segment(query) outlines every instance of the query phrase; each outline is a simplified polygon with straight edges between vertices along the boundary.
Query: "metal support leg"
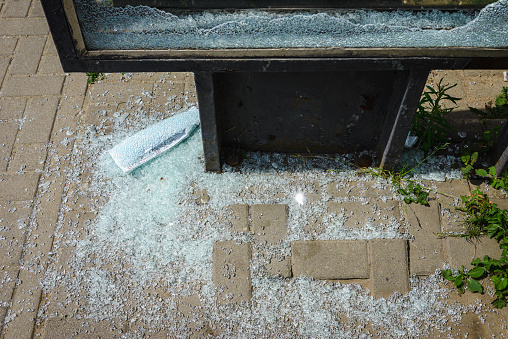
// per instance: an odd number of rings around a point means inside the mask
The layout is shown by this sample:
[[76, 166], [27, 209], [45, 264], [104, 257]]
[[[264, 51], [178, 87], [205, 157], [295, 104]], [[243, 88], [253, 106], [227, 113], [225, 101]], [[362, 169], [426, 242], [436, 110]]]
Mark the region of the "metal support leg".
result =
[[394, 115], [391, 111], [386, 121], [393, 121], [391, 128], [390, 133], [381, 138], [379, 148], [382, 152], [380, 167], [386, 169], [393, 170], [397, 165], [404, 147], [405, 141], [410, 130], [413, 119], [415, 113], [425, 85], [430, 69], [414, 69], [409, 71], [409, 77], [407, 81], [407, 86], [397, 112]]
[[216, 116], [213, 73], [211, 72], [194, 72], [201, 124], [201, 128], [206, 171], [219, 172], [221, 171], [220, 151], [220, 143]]

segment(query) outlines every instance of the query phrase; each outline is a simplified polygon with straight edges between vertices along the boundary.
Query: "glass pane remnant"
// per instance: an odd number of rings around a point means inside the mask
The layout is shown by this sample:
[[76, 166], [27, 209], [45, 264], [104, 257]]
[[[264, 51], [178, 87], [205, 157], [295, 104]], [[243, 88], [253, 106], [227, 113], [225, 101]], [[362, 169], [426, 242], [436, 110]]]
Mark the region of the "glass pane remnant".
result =
[[133, 6], [117, 7], [107, 0], [74, 0], [85, 43], [90, 50], [192, 49], [201, 50], [219, 49], [300, 48], [407, 48], [464, 47], [502, 48], [508, 46], [508, 0], [500, 0], [479, 10], [400, 9], [386, 10], [358, 9], [256, 10], [243, 9], [233, 10], [168, 11], [146, 6]]

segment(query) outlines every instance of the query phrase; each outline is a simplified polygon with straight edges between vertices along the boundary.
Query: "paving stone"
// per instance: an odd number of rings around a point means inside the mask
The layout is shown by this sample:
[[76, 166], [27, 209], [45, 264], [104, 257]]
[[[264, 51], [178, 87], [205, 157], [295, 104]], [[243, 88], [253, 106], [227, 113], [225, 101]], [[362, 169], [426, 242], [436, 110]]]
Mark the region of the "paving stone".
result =
[[498, 95], [500, 94], [504, 84], [502, 81], [495, 81], [491, 78], [477, 78], [467, 77], [463, 79], [465, 80], [464, 84], [468, 97], [481, 99], [486, 104], [489, 100], [495, 100]]
[[0, 254], [0, 268], [7, 269], [17, 268], [23, 252], [23, 246], [25, 242], [27, 229], [28, 227], [30, 214], [32, 209], [31, 205], [25, 204], [0, 203]]
[[64, 72], [59, 58], [58, 55], [44, 55], [46, 56], [42, 56], [39, 67], [38, 72], [40, 74], [63, 74]]
[[392, 295], [396, 292], [405, 293], [409, 292], [410, 288], [408, 266], [408, 249], [407, 240], [403, 239], [375, 239], [369, 241], [370, 271], [373, 295], [377, 297], [388, 297]]
[[407, 227], [410, 234], [414, 236], [414, 240], [409, 243], [410, 265], [410, 273], [420, 275], [429, 275], [434, 274], [436, 269], [441, 269], [444, 261], [443, 248], [443, 241], [437, 238], [436, 233], [441, 233], [441, 226], [439, 212], [439, 207], [437, 201], [429, 201], [430, 207], [417, 204], [406, 205], [405, 211], [405, 215], [409, 223]]
[[251, 230], [259, 242], [263, 242], [266, 241], [274, 245], [284, 238], [287, 232], [288, 206], [283, 204], [263, 204], [261, 205], [252, 205], [250, 209], [251, 219]]
[[446, 246], [448, 257], [448, 261], [452, 268], [459, 268], [463, 265], [465, 268], [472, 269], [471, 261], [477, 258], [483, 258], [486, 254], [493, 258], [498, 258], [501, 256], [502, 252], [496, 240], [486, 237], [482, 237], [475, 246], [475, 240], [469, 241], [463, 238], [455, 237], [448, 237], [446, 240]]
[[239, 232], [247, 233], [249, 230], [249, 206], [246, 204], [240, 204], [236, 205], [231, 205], [227, 207], [229, 209], [233, 211], [233, 218], [230, 220], [232, 224], [234, 231]]
[[218, 292], [218, 299], [219, 303], [223, 303], [240, 302], [245, 301], [250, 302], [252, 291], [250, 268], [251, 249], [250, 244], [237, 244], [231, 241], [214, 242], [213, 249], [213, 282]]
[[19, 271], [17, 270], [0, 270], [0, 304], [10, 303], [12, 298], [13, 291], [16, 283]]
[[0, 307], [0, 331], [2, 330], [5, 319], [8, 309], [8, 307]]
[[145, 105], [150, 103], [151, 99], [148, 95], [153, 91], [153, 83], [133, 83], [129, 82], [127, 83], [96, 83], [92, 86], [90, 86], [89, 103], [91, 107], [94, 104], [103, 104], [106, 102], [110, 104], [115, 104], [115, 106], [123, 102], [130, 102], [132, 105], [140, 97]]
[[36, 0], [33, 0], [31, 6], [30, 5], [29, 17], [32, 18], [44, 18], [45, 16], [42, 6], [40, 1]]
[[65, 75], [36, 75], [34, 76], [14, 76], [6, 77], [2, 89], [2, 94], [5, 96], [33, 96], [56, 95], [60, 95]]
[[5, 75], [7, 71], [7, 69], [11, 61], [9, 57], [0, 57], [0, 82], [1, 84], [4, 79]]
[[15, 36], [38, 35], [47, 35], [49, 32], [49, 27], [45, 18], [24, 18], [20, 19], [0, 20], [0, 32], [5, 36]]
[[5, 338], [12, 338], [27, 339], [32, 338], [32, 335], [42, 292], [42, 288], [40, 282], [43, 278], [43, 273], [39, 274], [33, 273], [27, 270], [20, 270], [18, 278], [20, 283], [14, 290], [12, 305], [9, 310], [12, 313], [17, 315], [4, 325], [4, 333]]
[[76, 96], [81, 97], [85, 95], [87, 88], [88, 84], [86, 80], [87, 78], [85, 74], [81, 73], [72, 73], [67, 75], [65, 81], [62, 93], [62, 96], [74, 97]]
[[462, 179], [452, 179], [444, 182], [438, 182], [436, 181], [432, 183], [432, 191], [434, 191], [437, 199], [442, 209], [454, 210], [456, 206], [461, 206], [461, 196], [465, 195], [468, 196], [470, 195], [470, 191], [469, 186], [467, 181]]
[[44, 36], [30, 36], [26, 37], [20, 38], [18, 44], [14, 58], [9, 69], [9, 73], [14, 75], [25, 74], [35, 74], [37, 71], [41, 57], [47, 38]]
[[7, 120], [22, 119], [27, 100], [26, 98], [10, 98], [0, 98], [0, 120]]
[[340, 203], [332, 201], [327, 202], [327, 209], [329, 213], [345, 214], [346, 219], [344, 225], [349, 228], [359, 228], [369, 224], [375, 225], [388, 224], [393, 220], [398, 218], [400, 214], [398, 206], [398, 201], [392, 200], [383, 201], [375, 199], [377, 200], [372, 200], [368, 203], [358, 202], [342, 202]]
[[284, 255], [284, 246], [283, 241], [287, 232], [288, 206], [283, 204], [267, 204], [263, 205], [252, 205], [250, 209], [251, 223], [251, 229], [258, 243], [266, 243], [268, 250], [263, 250], [258, 254], [256, 247], [253, 255], [260, 255], [270, 262], [264, 267], [269, 273], [276, 276], [279, 275], [286, 278], [291, 277], [291, 265], [290, 258]]
[[366, 241], [360, 240], [355, 241], [343, 240], [317, 240], [313, 241], [295, 241], [291, 243], [292, 259], [292, 270], [294, 276], [308, 276], [317, 279], [326, 279], [330, 280], [343, 279], [364, 279], [369, 278], [368, 262], [367, 255], [367, 245]]
[[43, 170], [47, 154], [47, 149], [46, 144], [42, 143], [36, 143], [32, 144], [19, 144], [14, 147], [13, 154], [13, 158], [9, 165], [9, 171], [20, 172], [31, 172], [35, 171], [40, 172]]
[[47, 339], [78, 338], [120, 338], [125, 329], [122, 321], [115, 322], [110, 320], [97, 322], [91, 321], [83, 321], [83, 319], [79, 319], [67, 317], [53, 317], [46, 320], [42, 338]]
[[0, 56], [11, 56], [14, 52], [18, 39], [14, 37], [2, 36], [4, 37], [0, 37]]
[[5, 7], [3, 10], [2, 15], [3, 18], [22, 18], [26, 17], [30, 6], [31, 0], [7, 0]]
[[[45, 50], [43, 54], [46, 55], [57, 55], [58, 53], [53, 39], [51, 35], [49, 35], [46, 45]], [[87, 76], [83, 73], [73, 73], [76, 74], [81, 74], [84, 78], [86, 82]], [[40, 2], [38, 1], [36, 0], [36, 2]]]
[[18, 123], [14, 122], [4, 121], [0, 121], [0, 171], [6, 171], [11, 155], [12, 150], [14, 146], [15, 141], [18, 130]]
[[53, 97], [48, 98], [38, 97], [30, 99], [25, 110], [25, 119], [23, 125], [18, 134], [17, 142], [22, 144], [43, 143], [49, 141], [51, 132], [57, 109], [59, 98]]
[[0, 174], [0, 201], [24, 201], [31, 200], [34, 196], [37, 190], [39, 175], [38, 173], [28, 173], [26, 174]]

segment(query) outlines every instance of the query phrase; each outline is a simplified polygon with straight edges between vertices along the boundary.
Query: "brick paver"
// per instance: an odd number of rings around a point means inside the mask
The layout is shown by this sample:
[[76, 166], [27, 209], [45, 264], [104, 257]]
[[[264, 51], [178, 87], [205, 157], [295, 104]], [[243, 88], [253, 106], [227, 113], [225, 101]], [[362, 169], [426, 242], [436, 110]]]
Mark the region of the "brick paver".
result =
[[367, 246], [367, 242], [360, 240], [356, 241], [338, 240], [322, 241], [296, 241], [291, 243], [292, 255], [292, 268], [294, 276], [308, 276], [317, 279], [326, 279], [330, 280], [341, 279], [364, 279], [369, 278]]

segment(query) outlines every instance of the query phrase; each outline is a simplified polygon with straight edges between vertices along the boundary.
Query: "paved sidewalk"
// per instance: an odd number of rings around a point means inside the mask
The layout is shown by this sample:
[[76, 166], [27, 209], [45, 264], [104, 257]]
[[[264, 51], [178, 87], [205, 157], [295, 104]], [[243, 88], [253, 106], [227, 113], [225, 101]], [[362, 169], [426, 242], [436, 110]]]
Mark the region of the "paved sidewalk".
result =
[[[107, 135], [114, 131], [114, 121], [127, 113], [142, 109], [155, 117], [165, 110], [173, 111], [196, 102], [192, 74], [180, 73], [109, 74], [106, 79], [89, 86], [83, 73], [63, 74], [39, 1], [8, 0], [0, 3], [0, 324], [1, 338], [67, 338], [73, 336], [126, 337], [148, 335], [153, 325], [142, 321], [143, 311], [136, 308], [135, 300], [127, 301], [119, 318], [94, 322], [81, 320], [77, 316], [84, 298], [56, 285], [43, 291], [42, 285], [50, 263], [61, 276], [80, 275], [69, 263], [74, 256], [75, 241], [86, 238], [97, 209], [108, 198], [91, 196], [87, 189], [93, 179], [84, 153], [75, 147], [76, 139], [88, 133]], [[266, 273], [288, 280], [301, 276], [347, 284], [354, 283], [368, 289], [376, 298], [409, 292], [411, 274], [422, 277], [432, 275], [446, 261], [454, 267], [468, 265], [472, 257], [499, 253], [495, 242], [486, 239], [476, 247], [459, 238], [436, 239], [434, 232], [458, 230], [452, 198], [469, 193], [473, 186], [462, 180], [427, 183], [436, 189], [429, 208], [378, 198], [386, 193], [371, 182], [358, 181], [352, 189], [342, 187], [343, 182], [337, 180], [315, 189], [315, 200], [324, 199], [326, 214], [345, 213], [345, 225], [352, 229], [368, 222], [382, 222], [393, 217], [401, 223], [401, 234], [409, 234], [411, 239], [341, 240], [318, 240], [324, 226], [317, 220], [306, 225], [309, 234], [315, 234], [317, 239], [291, 241], [291, 256], [276, 247], [283, 243], [291, 208], [286, 205], [260, 202], [245, 204], [241, 200], [230, 207], [234, 216], [230, 221], [235, 232], [252, 234], [253, 238], [241, 244], [227, 240], [213, 244], [213, 281], [218, 290], [220, 303], [251, 302], [253, 289], [250, 264], [262, 257]], [[453, 115], [456, 130], [477, 134], [493, 126], [482, 124], [468, 109], [467, 105], [481, 108], [496, 97], [505, 84], [501, 71], [433, 71], [428, 82], [436, 84], [443, 76], [446, 82], [459, 84], [452, 92], [463, 99]], [[507, 337], [506, 309], [481, 315], [470, 312], [463, 314], [462, 322], [450, 323], [449, 335], [459, 337], [469, 335]], [[221, 334], [219, 319], [206, 319], [207, 313], [193, 296], [177, 297], [154, 287], [150, 295], [174, 302], [184, 321], [191, 314], [201, 320], [188, 323], [190, 336]], [[222, 198], [196, 188], [196, 208], [205, 214], [208, 201]], [[478, 295], [457, 296], [453, 291], [450, 302], [473, 303]], [[508, 208], [505, 195], [490, 190], [490, 194], [500, 206]], [[354, 198], [367, 198], [370, 209], [355, 202]], [[81, 170], [79, 178], [69, 179], [69, 172]], [[382, 336], [381, 330], [372, 329], [369, 334]], [[338, 260], [345, 251], [348, 255], [347, 260]], [[488, 304], [489, 296], [482, 296], [483, 303]], [[501, 124], [505, 121], [495, 121], [487, 124]], [[255, 192], [256, 187], [249, 187], [250, 192]]]

